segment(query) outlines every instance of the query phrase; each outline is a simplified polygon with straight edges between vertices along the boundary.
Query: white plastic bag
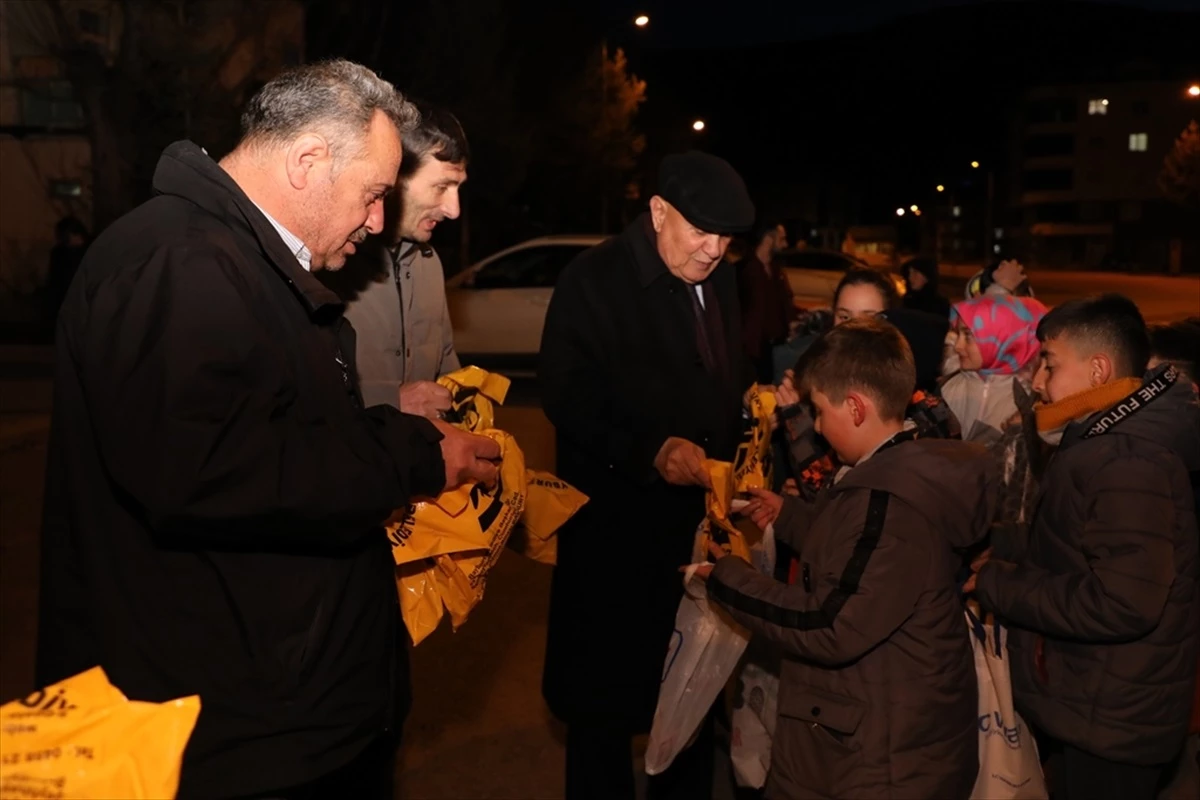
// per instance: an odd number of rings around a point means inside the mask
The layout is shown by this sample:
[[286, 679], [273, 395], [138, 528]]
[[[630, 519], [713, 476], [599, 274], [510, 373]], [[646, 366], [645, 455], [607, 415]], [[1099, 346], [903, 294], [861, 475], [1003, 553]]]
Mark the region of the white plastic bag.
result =
[[1007, 632], [999, 623], [983, 622], [969, 608], [966, 612], [967, 623], [970, 630], [978, 683], [979, 760], [980, 768], [970, 800], [1044, 800], [1048, 797], [1036, 744], [1031, 732], [1014, 708], [1006, 644]]
[[[735, 688], [734, 703], [730, 719], [731, 731], [730, 754], [735, 781], [739, 787], [763, 788], [771, 762], [771, 750], [777, 715], [780, 661], [777, 653], [772, 646], [757, 646], [751, 641]], [[773, 577], [776, 557], [773, 527], [768, 526], [760, 546], [751, 548], [752, 565], [763, 574]]]
[[739, 676], [731, 719], [731, 760], [735, 780], [738, 786], [759, 789], [765, 785], [771, 762], [771, 749], [776, 725], [779, 682], [779, 661], [764, 654], [753, 656], [745, 663]]
[[[703, 553], [693, 552], [693, 566], [685, 575], [685, 593], [676, 616], [675, 629], [668, 648], [658, 700], [645, 757], [646, 774], [656, 775], [667, 769], [677, 755], [691, 743], [709, 710], [734, 671], [749, 641], [749, 633], [716, 606], [708, 603], [705, 582], [694, 576], [694, 569], [704, 561]], [[708, 519], [701, 523], [696, 535], [696, 551], [708, 538]]]

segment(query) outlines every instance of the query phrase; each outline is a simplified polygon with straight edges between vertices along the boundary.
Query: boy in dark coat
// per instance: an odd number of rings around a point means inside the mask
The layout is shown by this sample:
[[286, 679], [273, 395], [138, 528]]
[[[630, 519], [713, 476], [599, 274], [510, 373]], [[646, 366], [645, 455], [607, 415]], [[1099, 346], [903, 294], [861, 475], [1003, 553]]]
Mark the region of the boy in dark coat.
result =
[[1134, 302], [1118, 294], [1067, 302], [1053, 310], [1038, 326], [1043, 358], [1033, 386], [1046, 403], [1037, 410], [1040, 435], [1060, 443], [1044, 474], [1027, 550], [1018, 564], [994, 558], [981, 565], [973, 585], [982, 604], [1015, 627], [1009, 640], [1014, 698], [1023, 717], [1046, 734], [1061, 758], [1052, 773], [1055, 797], [1134, 800], [1153, 798], [1165, 765], [1177, 755], [1185, 739], [1194, 686], [1200, 618], [1196, 515], [1188, 471], [1200, 465], [1200, 413], [1192, 386], [1168, 363], [1146, 373], [1149, 345], [1145, 324]]
[[991, 515], [991, 463], [982, 449], [960, 441], [917, 438], [903, 419], [916, 381], [911, 351], [901, 334], [887, 322], [863, 318], [840, 325], [815, 344], [798, 365], [801, 392], [811, 399], [817, 432], [827, 439], [843, 465], [833, 483], [814, 503], [759, 492], [747, 511], [760, 526], [774, 520], [776, 535], [800, 555], [799, 579], [791, 586], [761, 575], [743, 560], [719, 556], [709, 578], [709, 595], [741, 624], [783, 649], [779, 713], [766, 796], [774, 798], [834, 798], [967, 797], [977, 774], [977, 693], [973, 661], [955, 575], [962, 560], [958, 551], [982, 539]]

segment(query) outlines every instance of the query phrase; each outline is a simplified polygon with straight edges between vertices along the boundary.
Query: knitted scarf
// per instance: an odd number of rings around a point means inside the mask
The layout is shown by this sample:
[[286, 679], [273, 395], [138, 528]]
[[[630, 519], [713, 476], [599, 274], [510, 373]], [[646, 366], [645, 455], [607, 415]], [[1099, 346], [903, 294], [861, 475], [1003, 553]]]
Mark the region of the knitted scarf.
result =
[[1072, 421], [1090, 416], [1111, 407], [1140, 388], [1143, 382], [1141, 378], [1127, 377], [1077, 393], [1054, 403], [1039, 405], [1036, 410], [1037, 430], [1043, 435], [1063, 428]]

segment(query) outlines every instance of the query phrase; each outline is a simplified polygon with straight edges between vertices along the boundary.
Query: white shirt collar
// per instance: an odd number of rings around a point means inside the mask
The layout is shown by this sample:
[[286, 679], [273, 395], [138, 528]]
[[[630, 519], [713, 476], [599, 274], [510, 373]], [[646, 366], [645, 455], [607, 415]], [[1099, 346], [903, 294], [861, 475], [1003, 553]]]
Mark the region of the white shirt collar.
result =
[[256, 207], [272, 225], [278, 233], [284, 243], [305, 271], [311, 272], [311, 263], [312, 259], [311, 252], [300, 238], [294, 235], [260, 206], [255, 202]]

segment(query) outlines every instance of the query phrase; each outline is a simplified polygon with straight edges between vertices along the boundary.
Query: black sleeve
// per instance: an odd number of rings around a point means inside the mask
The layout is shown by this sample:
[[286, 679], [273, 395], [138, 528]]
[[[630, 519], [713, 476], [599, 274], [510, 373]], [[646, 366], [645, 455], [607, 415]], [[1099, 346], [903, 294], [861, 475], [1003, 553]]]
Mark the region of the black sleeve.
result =
[[359, 538], [415, 495], [436, 495], [445, 483], [439, 431], [427, 421], [383, 407], [362, 411], [335, 409], [329, 414], [301, 413], [287, 348], [292, 346], [259, 321], [273, 310], [253, 307], [242, 275], [226, 253], [213, 247], [183, 245], [161, 249], [135, 270], [117, 270], [94, 290], [82, 335], [74, 346], [98, 448], [109, 476], [160, 535], [264, 547], [288, 547], [303, 543], [337, 546]]
[[606, 464], [636, 484], [645, 485], [659, 479], [654, 460], [666, 439], [679, 434], [648, 415], [641, 415], [622, 426], [614, 424], [613, 400], [611, 384], [617, 372], [613, 359], [611, 340], [602, 311], [596, 306], [596, 298], [584, 285], [579, 272], [568, 269], [559, 280], [547, 313], [541, 348], [539, 373], [543, 408], [559, 435], [570, 440], [597, 461]]
[[1079, 504], [1086, 510], [1078, 537], [1087, 566], [1071, 572], [1052, 572], [1026, 563], [1018, 565], [993, 558], [982, 567], [977, 577], [977, 594], [982, 605], [1016, 624], [1044, 635], [1092, 643], [1128, 642], [1148, 634], [1159, 624], [1177, 573], [1172, 534], [1176, 524], [1176, 506], [1170, 490], [1171, 477], [1154, 461], [1133, 457], [1109, 460], [1090, 475]]

